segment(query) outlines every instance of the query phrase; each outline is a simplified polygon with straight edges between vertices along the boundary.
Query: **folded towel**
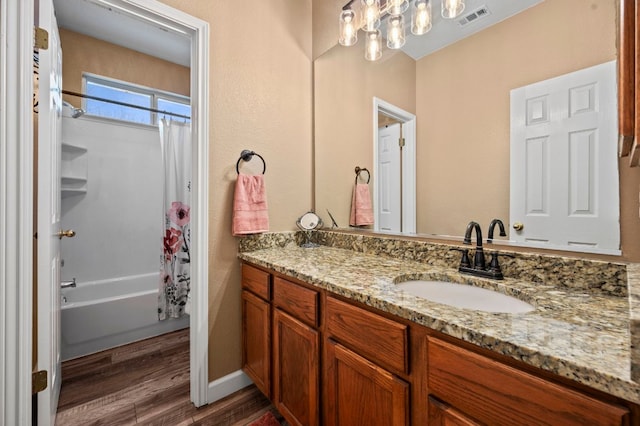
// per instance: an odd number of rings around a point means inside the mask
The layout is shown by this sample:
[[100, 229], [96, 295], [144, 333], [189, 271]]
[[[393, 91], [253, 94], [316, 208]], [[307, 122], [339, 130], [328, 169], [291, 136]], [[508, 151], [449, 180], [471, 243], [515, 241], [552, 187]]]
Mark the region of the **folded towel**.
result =
[[350, 219], [350, 226], [356, 226], [373, 225], [374, 222], [373, 217], [373, 212], [370, 193], [368, 184], [355, 184], [353, 192]]
[[265, 232], [269, 231], [269, 223], [266, 196], [266, 191], [264, 181], [264, 175], [249, 175], [239, 174], [237, 180], [235, 188], [233, 211], [232, 232], [234, 236], [238, 235]]

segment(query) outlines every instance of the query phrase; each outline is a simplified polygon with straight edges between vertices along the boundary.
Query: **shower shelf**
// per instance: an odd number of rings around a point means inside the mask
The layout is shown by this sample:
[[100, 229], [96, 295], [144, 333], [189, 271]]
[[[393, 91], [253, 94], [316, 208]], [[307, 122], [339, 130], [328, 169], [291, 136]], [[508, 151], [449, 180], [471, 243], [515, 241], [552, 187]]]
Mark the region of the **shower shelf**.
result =
[[63, 198], [78, 194], [83, 194], [87, 192], [88, 159], [87, 154], [88, 150], [84, 147], [63, 143], [61, 155], [61, 195]]

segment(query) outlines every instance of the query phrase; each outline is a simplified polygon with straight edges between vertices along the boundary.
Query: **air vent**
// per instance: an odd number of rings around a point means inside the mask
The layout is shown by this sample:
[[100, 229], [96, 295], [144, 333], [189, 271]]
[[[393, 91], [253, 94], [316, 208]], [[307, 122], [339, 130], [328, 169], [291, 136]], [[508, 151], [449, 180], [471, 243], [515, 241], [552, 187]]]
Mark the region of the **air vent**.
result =
[[479, 20], [489, 15], [490, 15], [490, 11], [485, 5], [469, 13], [457, 21], [460, 26], [465, 26], [471, 23]]

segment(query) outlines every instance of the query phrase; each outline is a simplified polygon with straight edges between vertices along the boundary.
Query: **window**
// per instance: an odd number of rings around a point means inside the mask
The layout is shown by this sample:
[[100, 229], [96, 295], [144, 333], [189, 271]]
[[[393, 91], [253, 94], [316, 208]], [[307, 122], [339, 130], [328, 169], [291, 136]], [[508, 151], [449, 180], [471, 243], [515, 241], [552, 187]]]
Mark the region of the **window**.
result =
[[[190, 98], [173, 93], [158, 90], [96, 75], [85, 73], [83, 77], [84, 83], [84, 93], [91, 96], [107, 99], [120, 103], [112, 103], [93, 99], [85, 98], [83, 107], [88, 115], [98, 116], [113, 119], [151, 125], [157, 125], [159, 120], [163, 117], [189, 121], [189, 119], [148, 111], [149, 108], [167, 112], [174, 113], [189, 117], [191, 113]], [[122, 104], [134, 105], [147, 109], [140, 109]]]

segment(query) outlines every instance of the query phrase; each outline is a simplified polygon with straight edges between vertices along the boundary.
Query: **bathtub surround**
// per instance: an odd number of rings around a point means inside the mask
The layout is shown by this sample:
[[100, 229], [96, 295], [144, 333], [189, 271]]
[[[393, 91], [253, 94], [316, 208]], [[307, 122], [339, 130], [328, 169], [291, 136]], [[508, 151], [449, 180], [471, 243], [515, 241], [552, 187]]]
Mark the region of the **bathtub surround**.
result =
[[160, 123], [160, 144], [162, 156], [163, 208], [163, 223], [161, 261], [158, 297], [158, 319], [179, 318], [190, 313], [190, 285], [191, 275], [190, 260], [191, 236], [190, 232], [191, 176], [192, 147], [190, 123], [182, 123], [177, 121], [162, 119]]
[[61, 308], [62, 336], [62, 360], [73, 358], [189, 326], [189, 319], [160, 324], [158, 318], [159, 246], [162, 234], [162, 165], [158, 130], [150, 127], [116, 122], [84, 116], [76, 119], [63, 116], [63, 143], [73, 147], [67, 169], [63, 161], [63, 178], [68, 171], [67, 180], [83, 178], [83, 191], [67, 191], [63, 193], [61, 222], [64, 228], [76, 230], [76, 238], [62, 240], [62, 256], [64, 263], [61, 272], [63, 281], [77, 280], [77, 288], [62, 290], [63, 302]]
[[61, 309], [62, 337], [61, 346], [61, 359], [65, 361], [113, 348], [153, 336], [158, 336], [177, 330], [189, 328], [189, 316], [169, 321], [159, 321], [155, 308], [158, 298], [158, 272], [150, 273], [82, 283], [80, 287], [62, 290], [63, 302]]

